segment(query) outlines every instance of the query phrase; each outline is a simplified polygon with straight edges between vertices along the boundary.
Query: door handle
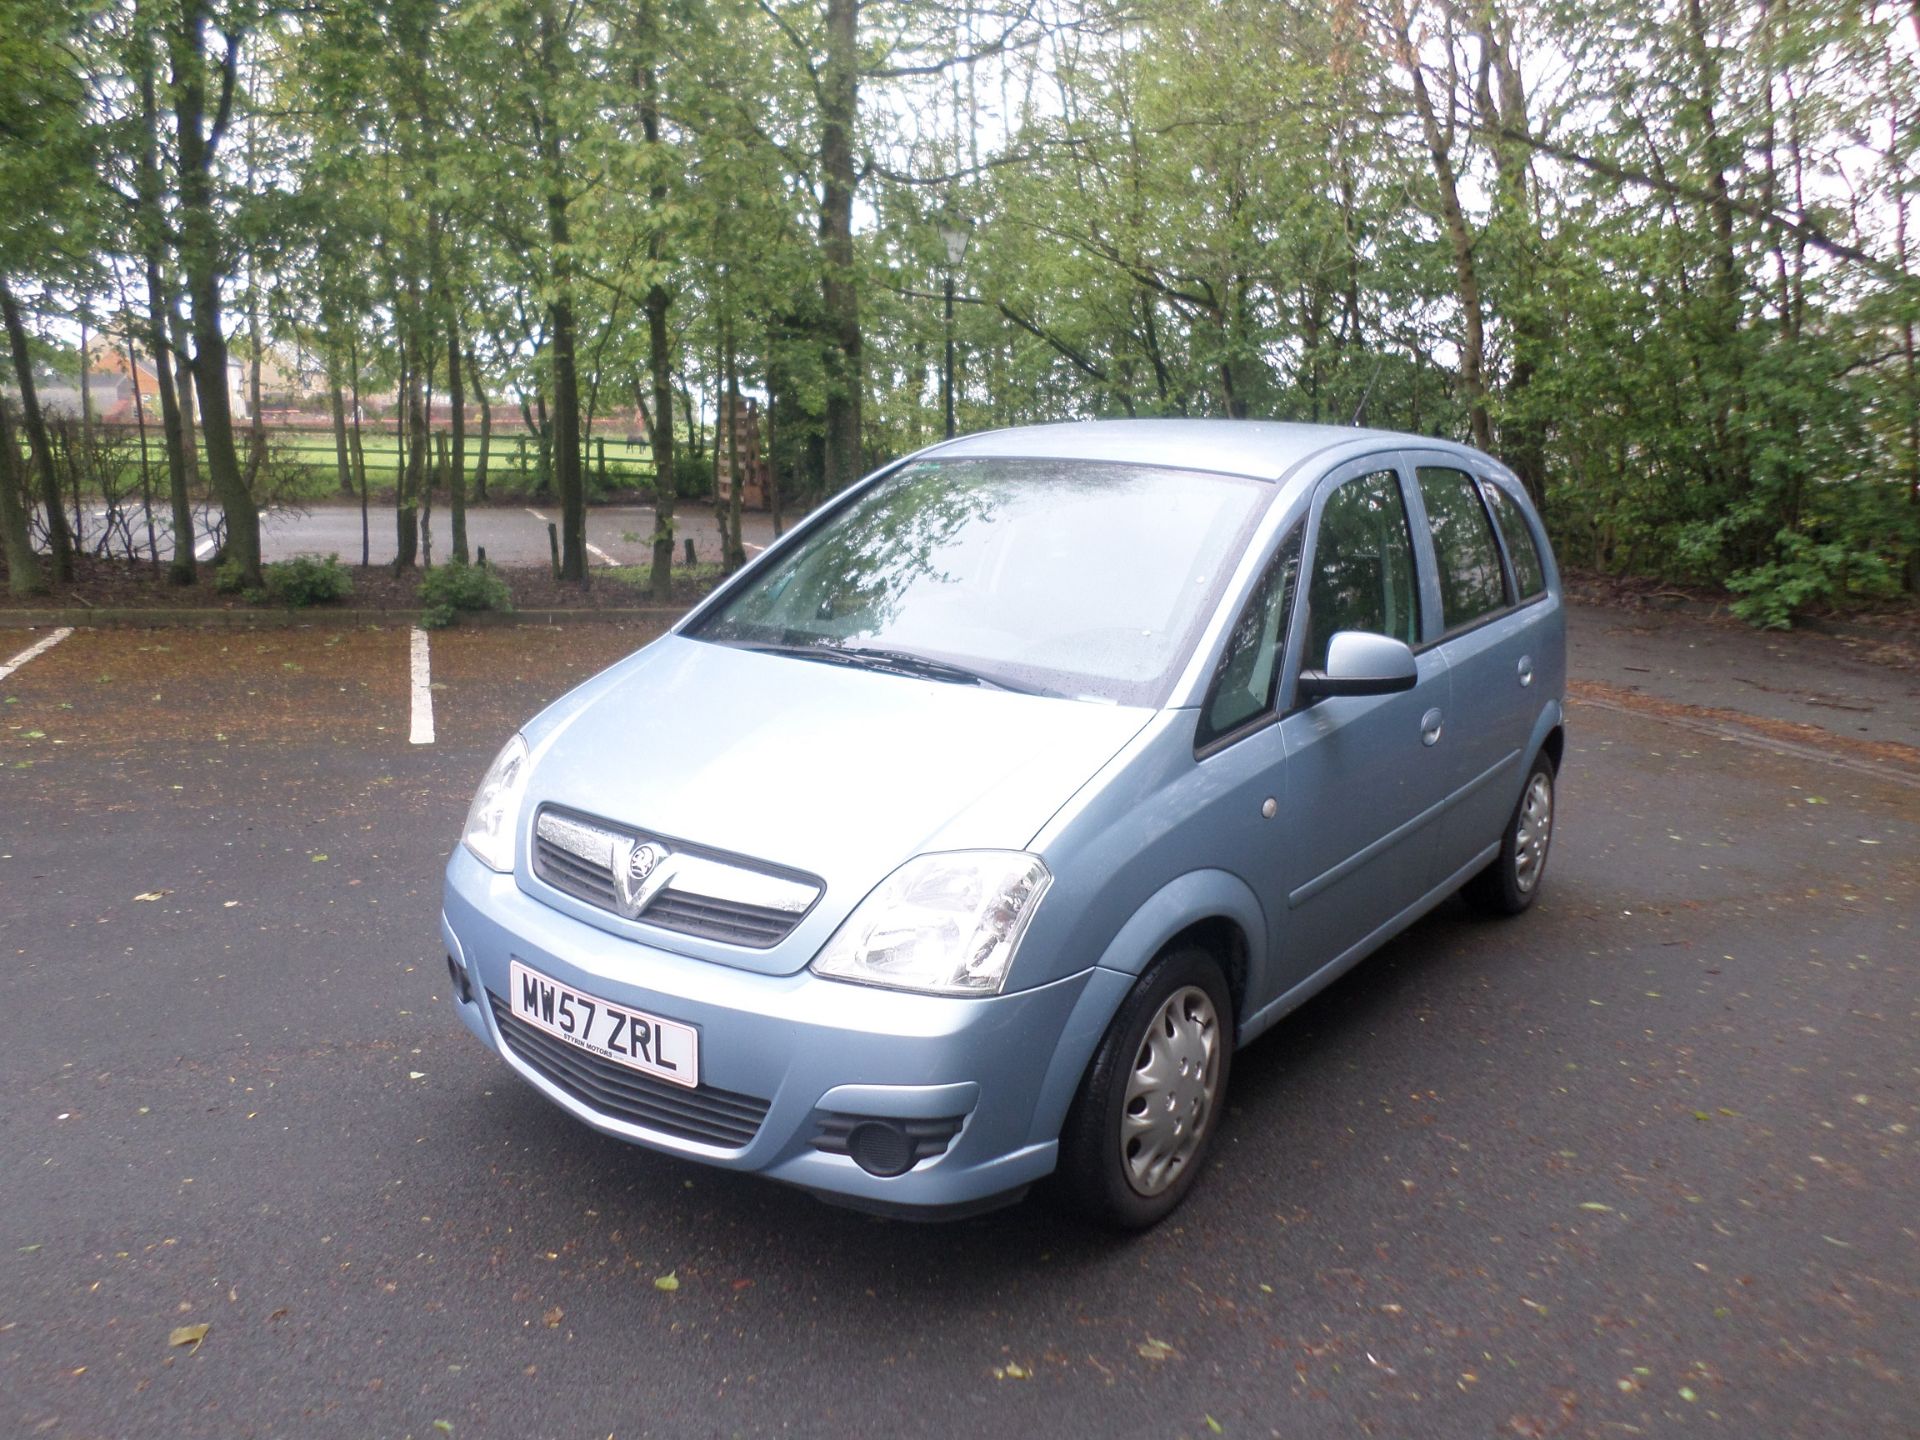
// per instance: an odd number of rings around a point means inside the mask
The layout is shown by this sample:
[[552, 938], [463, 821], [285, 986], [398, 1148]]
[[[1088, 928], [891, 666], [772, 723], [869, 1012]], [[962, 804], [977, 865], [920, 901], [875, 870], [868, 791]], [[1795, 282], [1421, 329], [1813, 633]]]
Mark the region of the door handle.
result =
[[1431, 747], [1437, 743], [1441, 737], [1443, 716], [1439, 708], [1431, 708], [1421, 718], [1421, 737], [1423, 745]]
[[1534, 675], [1534, 667], [1530, 656], [1522, 656], [1517, 665], [1519, 684], [1524, 688], [1531, 686]]

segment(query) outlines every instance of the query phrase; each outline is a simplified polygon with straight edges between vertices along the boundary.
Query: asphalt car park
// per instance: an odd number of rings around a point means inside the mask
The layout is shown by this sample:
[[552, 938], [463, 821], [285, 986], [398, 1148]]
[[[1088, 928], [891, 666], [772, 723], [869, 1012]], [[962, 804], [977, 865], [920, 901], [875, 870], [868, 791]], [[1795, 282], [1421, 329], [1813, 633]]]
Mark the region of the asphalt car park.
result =
[[[440, 871], [481, 768], [512, 726], [658, 629], [641, 623], [452, 630], [429, 642], [433, 743], [415, 744], [412, 634], [405, 626], [228, 633], [76, 630], [0, 682], [0, 1140], [0, 1434], [68, 1436], [1192, 1435], [1902, 1435], [1920, 1420], [1920, 971], [1920, 783], [1907, 672], [1819, 660], [1833, 647], [1787, 645], [1755, 669], [1776, 712], [1738, 726], [1738, 677], [1672, 689], [1687, 652], [1581, 611], [1559, 828], [1546, 893], [1528, 917], [1496, 925], [1447, 906], [1243, 1053], [1214, 1166], [1173, 1221], [1132, 1241], [1084, 1230], [1043, 1202], [932, 1228], [868, 1219], [768, 1184], [640, 1152], [576, 1126], [512, 1078], [448, 1013], [437, 934]], [[9, 631], [0, 662], [36, 638]]]

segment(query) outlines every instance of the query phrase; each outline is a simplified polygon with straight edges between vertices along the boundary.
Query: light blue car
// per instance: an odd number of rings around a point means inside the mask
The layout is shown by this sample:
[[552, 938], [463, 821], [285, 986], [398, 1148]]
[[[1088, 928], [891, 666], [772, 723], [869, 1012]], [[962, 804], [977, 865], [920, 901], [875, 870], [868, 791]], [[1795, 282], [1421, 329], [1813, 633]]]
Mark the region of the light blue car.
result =
[[1456, 890], [1493, 912], [1519, 913], [1540, 893], [1563, 745], [1564, 617], [1559, 578], [1537, 516], [1513, 474], [1475, 450], [1406, 434], [1257, 422], [1116, 421], [1016, 429], [950, 441], [883, 469], [810, 516], [664, 636], [554, 703], [507, 743], [486, 775], [446, 872], [443, 931], [458, 1015], [530, 1085], [586, 1125], [657, 1150], [785, 1181], [846, 1205], [925, 1217], [1003, 1204], [1050, 1174], [1089, 1215], [1125, 1227], [1150, 1226], [1180, 1204], [1221, 1124], [1232, 1053]]

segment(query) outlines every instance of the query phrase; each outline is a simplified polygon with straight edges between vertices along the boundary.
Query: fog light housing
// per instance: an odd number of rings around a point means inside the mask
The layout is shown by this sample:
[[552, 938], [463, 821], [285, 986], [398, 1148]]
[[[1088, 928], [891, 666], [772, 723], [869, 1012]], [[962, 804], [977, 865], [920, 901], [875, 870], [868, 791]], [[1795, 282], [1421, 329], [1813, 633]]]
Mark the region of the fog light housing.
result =
[[450, 953], [446, 958], [451, 982], [456, 997], [462, 1003], [473, 1003], [474, 994], [471, 982], [465, 971]]
[[856, 1126], [848, 1137], [848, 1150], [855, 1163], [871, 1174], [885, 1178], [903, 1174], [912, 1167], [915, 1158], [911, 1141], [899, 1127], [884, 1121], [869, 1121]]
[[944, 1154], [965, 1123], [963, 1115], [930, 1119], [901, 1119], [829, 1112], [822, 1112], [811, 1146], [823, 1152], [846, 1155], [867, 1172], [883, 1179], [905, 1174], [921, 1161]]

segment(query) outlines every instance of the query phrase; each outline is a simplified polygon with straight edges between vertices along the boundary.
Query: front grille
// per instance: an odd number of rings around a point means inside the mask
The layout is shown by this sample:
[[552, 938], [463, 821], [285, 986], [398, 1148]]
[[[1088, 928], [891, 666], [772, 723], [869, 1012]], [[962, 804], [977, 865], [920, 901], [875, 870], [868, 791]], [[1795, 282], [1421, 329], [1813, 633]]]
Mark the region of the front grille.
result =
[[676, 1137], [723, 1148], [741, 1149], [756, 1136], [771, 1104], [768, 1100], [704, 1085], [691, 1089], [660, 1081], [564, 1043], [513, 1014], [507, 1003], [489, 991], [488, 997], [499, 1033], [514, 1053], [554, 1085], [601, 1114]]
[[[785, 939], [811, 908], [822, 888], [818, 880], [678, 841], [645, 836], [625, 827], [550, 807], [542, 811], [535, 824], [532, 868], [537, 877], [557, 890], [593, 906], [665, 930], [749, 948], [767, 949]], [[640, 907], [630, 912], [621, 894], [620, 857], [642, 842], [662, 854], [650, 882], [631, 897]]]
[[683, 933], [755, 948], [766, 948], [778, 943], [790, 932], [798, 917], [787, 912], [730, 901], [718, 900], [665, 889], [639, 914], [640, 921]]
[[564, 849], [543, 834], [536, 837], [535, 870], [541, 879], [576, 898], [609, 910], [617, 908], [615, 886], [606, 865], [596, 866]]

